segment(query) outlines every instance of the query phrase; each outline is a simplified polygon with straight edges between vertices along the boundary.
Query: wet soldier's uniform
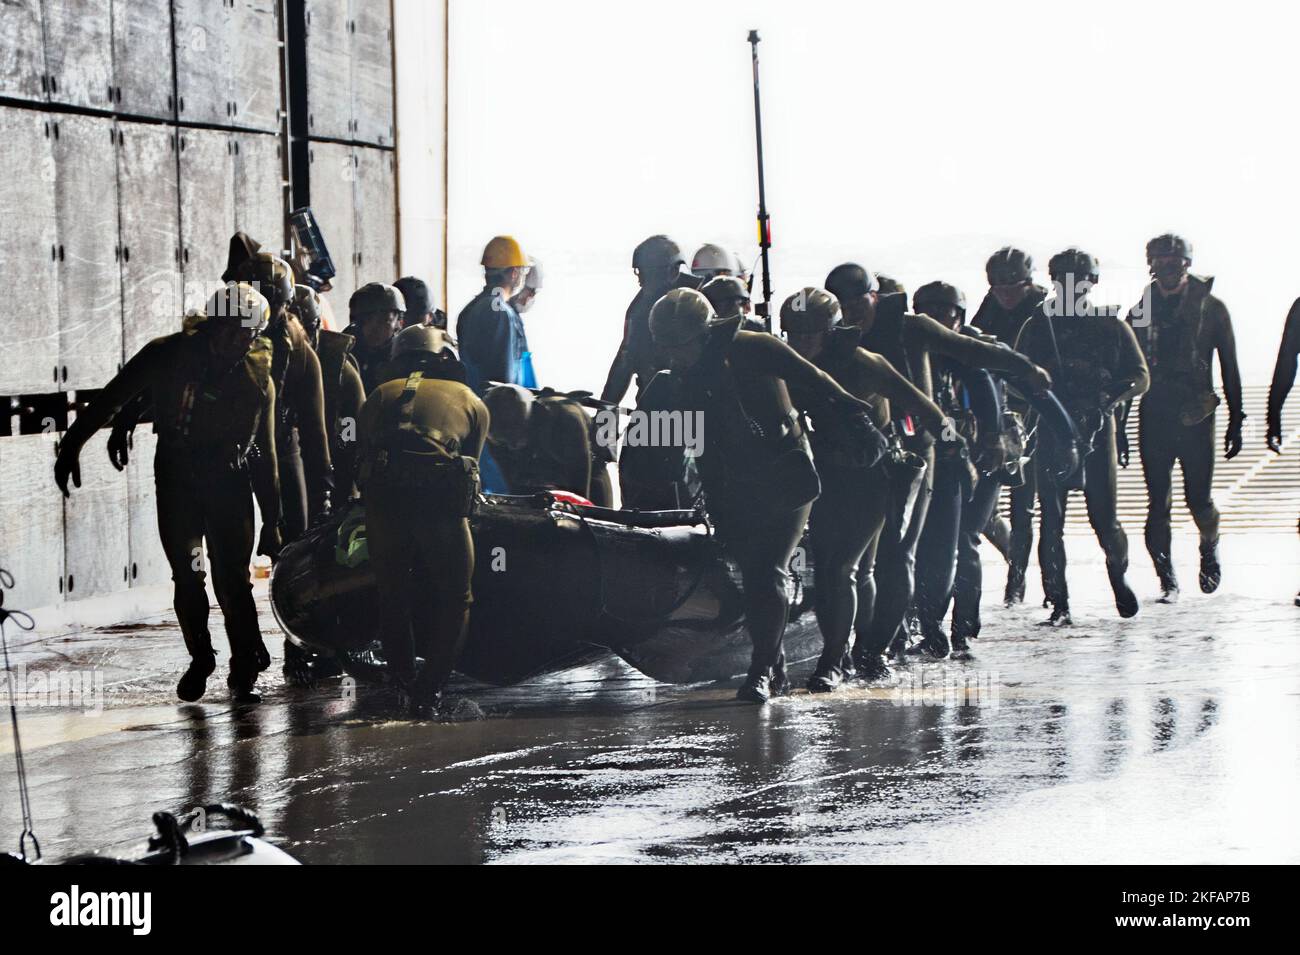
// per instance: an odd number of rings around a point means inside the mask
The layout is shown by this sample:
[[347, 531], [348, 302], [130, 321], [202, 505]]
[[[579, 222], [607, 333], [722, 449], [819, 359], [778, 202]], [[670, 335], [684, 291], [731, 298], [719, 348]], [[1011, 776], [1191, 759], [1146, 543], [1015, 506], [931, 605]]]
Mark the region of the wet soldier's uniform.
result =
[[743, 582], [747, 628], [753, 643], [751, 667], [737, 697], [761, 703], [772, 693], [782, 658], [782, 641], [788, 610], [787, 578], [790, 561], [820, 488], [798, 413], [793, 408], [787, 387], [798, 389], [816, 426], [853, 432], [866, 448], [864, 462], [873, 465], [884, 450], [884, 438], [867, 417], [871, 407], [848, 394], [828, 376], [772, 335], [739, 330], [740, 318], [709, 324], [713, 312], [706, 299], [695, 290], [677, 289], [668, 292], [652, 309], [649, 322], [655, 341], [669, 359], [677, 408], [704, 416], [703, 445], [698, 459], [708, 510], [724, 543], [739, 564]]
[[[807, 688], [813, 692], [830, 692], [842, 681], [849, 640], [859, 604], [870, 607], [874, 599], [873, 566], [889, 499], [889, 472], [883, 465], [871, 466], [822, 431], [815, 431], [811, 441], [822, 490], [811, 511], [809, 529], [814, 568], [815, 613], [823, 639], [823, 652]], [[787, 300], [781, 310], [781, 328], [796, 351], [810, 360], [850, 394], [871, 406], [871, 422], [879, 429], [888, 426], [892, 409], [915, 416], [931, 435], [940, 435], [945, 421], [939, 408], [881, 357], [858, 346], [862, 330], [852, 326], [839, 326], [840, 307], [835, 298], [823, 290], [809, 288]], [[806, 404], [801, 388], [793, 384], [789, 393], [797, 408]]]
[[[1045, 389], [1050, 383], [1043, 371], [1019, 353], [952, 331], [930, 318], [909, 313], [905, 294], [879, 295], [860, 344], [883, 357], [930, 399], [933, 395], [930, 353], [943, 354], [970, 367], [1000, 370]], [[895, 432], [908, 435], [902, 440], [905, 448], [926, 460], [926, 470], [906, 527], [887, 525], [881, 536], [875, 566], [876, 599], [874, 607], [859, 606], [853, 657], [863, 670], [880, 671], [879, 657], [895, 642], [913, 598], [916, 549], [928, 510], [933, 480], [935, 454], [932, 438], [917, 431], [894, 409]], [[872, 278], [861, 266], [849, 263], [836, 267], [827, 277], [827, 289], [844, 303], [873, 294]], [[888, 512], [891, 519], [902, 516], [902, 502], [894, 501]], [[846, 321], [853, 321], [853, 309], [845, 307]]]
[[[1282, 413], [1285, 402], [1294, 384], [1297, 370], [1297, 362], [1300, 357], [1300, 298], [1290, 308], [1286, 320], [1268, 396], [1267, 413], [1267, 431], [1266, 440], [1269, 448], [1277, 453], [1281, 452], [1283, 438]], [[1300, 607], [1300, 593], [1294, 602]], [[1296, 527], [1300, 531], [1300, 521]]]
[[319, 295], [307, 285], [295, 285], [293, 310], [317, 355], [320, 364], [323, 395], [323, 411], [330, 439], [330, 458], [334, 468], [333, 506], [339, 508], [354, 496], [356, 429], [358, 416], [366, 394], [357, 363], [351, 353], [356, 341], [351, 335], [322, 328]]
[[[980, 537], [994, 514], [1006, 471], [1007, 453], [1017, 454], [1018, 447], [1008, 448], [1003, 431], [1003, 380], [982, 369], [972, 369], [943, 355], [934, 356], [935, 399], [950, 423], [967, 441], [969, 457], [949, 452], [937, 456], [932, 502], [918, 548], [917, 565], [916, 611], [923, 639], [910, 650], [941, 658], [948, 654], [949, 640], [942, 627], [950, 600], [953, 605], [951, 645], [956, 657], [969, 660], [969, 640], [977, 636], [980, 628], [979, 605], [982, 594], [982, 568], [978, 549]], [[962, 324], [965, 316], [965, 300], [960, 290], [946, 283], [933, 282], [920, 287], [914, 295], [914, 309], [963, 334], [980, 338], [980, 333]], [[1065, 447], [1073, 447], [1072, 426], [1067, 414], [1049, 393], [1041, 394], [1025, 388], [1035, 406], [1045, 407], [1047, 424], [1065, 439]]]
[[489, 440], [493, 456], [503, 475], [510, 494], [530, 494], [546, 490], [566, 490], [590, 499], [592, 468], [590, 421], [580, 405], [563, 395], [553, 394], [534, 397], [531, 392], [518, 385], [501, 385], [488, 389], [483, 401], [491, 413], [493, 425]]
[[[359, 430], [359, 479], [365, 500], [368, 546], [381, 604], [381, 634], [389, 670], [408, 691], [415, 716], [431, 716], [466, 637], [475, 556], [468, 518], [478, 489], [477, 464], [489, 427], [489, 412], [464, 382], [464, 369], [445, 347], [445, 338], [431, 326], [410, 326], [396, 336], [391, 369], [397, 376], [371, 393], [362, 409]], [[421, 611], [416, 604], [431, 600], [431, 611]], [[417, 674], [415, 656], [425, 659]], [[412, 619], [429, 622], [413, 629]]]
[[[1243, 413], [1241, 382], [1230, 315], [1222, 302], [1211, 293], [1213, 279], [1187, 275], [1184, 286], [1175, 292], [1165, 292], [1158, 280], [1149, 285], [1150, 316], [1145, 316], [1142, 302], [1127, 315], [1150, 369], [1151, 385], [1139, 406], [1139, 447], [1148, 498], [1145, 540], [1167, 601], [1179, 590], [1171, 558], [1172, 469], [1176, 460], [1182, 465], [1185, 501], [1200, 534], [1200, 587], [1207, 594], [1217, 589], [1220, 578], [1218, 555], [1219, 513], [1212, 498], [1215, 445], [1215, 409], [1219, 403], [1212, 381], [1213, 356], [1217, 352], [1229, 418], [1226, 457], [1230, 459], [1240, 450]], [[1148, 261], [1159, 255], [1176, 254], [1190, 265], [1191, 247], [1178, 236], [1160, 236], [1148, 244]]]
[[[1004, 308], [992, 291], [988, 292], [970, 322], [971, 326], [994, 337], [1009, 348], [1014, 348], [1021, 328], [1047, 297], [1047, 290], [1031, 283], [1032, 258], [1010, 247], [996, 251], [986, 265], [986, 275], [991, 286], [1023, 282], [1027, 288], [1024, 298], [1011, 309]], [[1035, 471], [1031, 465], [1023, 469], [1023, 482], [1009, 488], [1010, 530], [1007, 548], [1008, 570], [1005, 599], [1008, 604], [1021, 602], [1024, 597], [1026, 572], [1033, 547], [1033, 514], [1036, 494]], [[1028, 404], [1018, 395], [1004, 395], [1007, 410], [1020, 415], [1032, 433]], [[1001, 530], [995, 526], [990, 529], [995, 536]], [[1027, 454], [1032, 455], [1032, 445]]]
[[654, 304], [672, 288], [699, 288], [702, 282], [691, 273], [679, 270], [686, 261], [679, 246], [667, 236], [657, 235], [644, 240], [634, 251], [632, 266], [642, 284], [626, 310], [623, 337], [601, 393], [601, 399], [614, 404], [621, 403], [635, 376], [637, 393], [644, 389], [657, 372], [667, 367], [667, 361], [656, 347], [649, 326], [649, 315]]
[[[1116, 512], [1117, 463], [1115, 407], [1145, 392], [1150, 382], [1147, 367], [1131, 328], [1108, 309], [1094, 306], [1083, 297], [1076, 298], [1080, 282], [1096, 283], [1097, 265], [1094, 258], [1074, 248], [1052, 258], [1051, 270], [1058, 294], [1044, 303], [1022, 328], [1016, 349], [1048, 367], [1055, 380], [1054, 391], [1076, 422], [1082, 460], [1080, 467], [1089, 520], [1106, 556], [1106, 565], [1119, 614], [1129, 618], [1138, 612], [1138, 600], [1124, 578], [1128, 567], [1128, 542]], [[1065, 570], [1064, 527], [1067, 498], [1072, 481], [1058, 477], [1061, 449], [1049, 433], [1042, 433], [1035, 457], [1041, 513], [1039, 560], [1044, 576], [1047, 601], [1054, 607], [1049, 623], [1069, 623], [1069, 601]]]
[[235, 269], [237, 279], [251, 283], [263, 293], [270, 305], [272, 318], [264, 334], [273, 345], [272, 374], [277, 396], [277, 445], [281, 494], [281, 512], [286, 544], [300, 536], [312, 520], [328, 512], [334, 481], [324, 405], [321, 364], [304, 328], [288, 307], [293, 300], [293, 273], [288, 263], [268, 253], [260, 252]]
[[[153, 340], [131, 359], [75, 421], [60, 444], [56, 476], [65, 492], [68, 473], [80, 484], [75, 462], [83, 444], [127, 402], [148, 388], [155, 406], [154, 427], [158, 440], [154, 464], [159, 532], [174, 582], [174, 607], [192, 664], [176, 690], [181, 699], [192, 702], [203, 695], [206, 679], [216, 665], [208, 623], [209, 609], [201, 557], [204, 542], [231, 649], [229, 685], [237, 698], [249, 698], [258, 674], [271, 662], [260, 632], [249, 573], [254, 543], [254, 493], [264, 521], [258, 552], [272, 557], [278, 550], [279, 496], [275, 436], [275, 389], [272, 377], [272, 346], [266, 338], [251, 336], [270, 317], [266, 300], [248, 285], [237, 285], [218, 291], [208, 304], [207, 317], [189, 330]], [[222, 344], [232, 327], [238, 343], [232, 352]]]

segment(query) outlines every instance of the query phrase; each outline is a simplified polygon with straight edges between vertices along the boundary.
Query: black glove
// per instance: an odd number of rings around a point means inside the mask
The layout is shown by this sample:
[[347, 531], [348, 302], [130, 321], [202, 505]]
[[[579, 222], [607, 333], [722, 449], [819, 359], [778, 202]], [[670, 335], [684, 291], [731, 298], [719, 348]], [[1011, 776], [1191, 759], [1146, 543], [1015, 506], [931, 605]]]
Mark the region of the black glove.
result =
[[1271, 410], [1268, 415], [1266, 437], [1266, 442], [1269, 449], [1275, 453], [1281, 453], [1282, 435], [1282, 430], [1280, 418], [1280, 413], [1275, 415]]
[[114, 424], [107, 442], [107, 449], [110, 462], [116, 470], [122, 471], [129, 462], [129, 454], [131, 446], [132, 429], [121, 428]]
[[1246, 416], [1239, 413], [1230, 416], [1228, 427], [1225, 434], [1224, 444], [1226, 461], [1232, 459], [1242, 450], [1242, 424]]
[[1117, 457], [1119, 467], [1123, 468], [1127, 468], [1130, 462], [1130, 450], [1127, 432], [1122, 426], [1118, 426], [1116, 430], [1116, 435]]

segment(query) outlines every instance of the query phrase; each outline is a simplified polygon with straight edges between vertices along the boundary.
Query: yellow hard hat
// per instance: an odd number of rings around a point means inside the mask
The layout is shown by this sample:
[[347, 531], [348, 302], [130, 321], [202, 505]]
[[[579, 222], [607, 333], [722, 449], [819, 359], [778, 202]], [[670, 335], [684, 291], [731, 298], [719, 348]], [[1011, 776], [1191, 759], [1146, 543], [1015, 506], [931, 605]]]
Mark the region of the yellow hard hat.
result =
[[489, 241], [484, 250], [481, 264], [486, 268], [499, 269], [518, 267], [526, 267], [529, 263], [518, 241], [512, 236], [505, 235], [495, 237]]

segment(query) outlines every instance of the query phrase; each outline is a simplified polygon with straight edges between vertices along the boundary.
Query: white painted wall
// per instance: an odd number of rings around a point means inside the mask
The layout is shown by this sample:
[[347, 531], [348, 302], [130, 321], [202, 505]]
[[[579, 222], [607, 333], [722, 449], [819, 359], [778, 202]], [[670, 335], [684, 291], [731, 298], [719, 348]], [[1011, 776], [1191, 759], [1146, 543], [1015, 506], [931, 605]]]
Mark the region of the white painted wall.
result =
[[438, 304], [445, 306], [444, 288], [445, 270], [443, 238], [445, 229], [444, 154], [444, 26], [447, 0], [393, 0], [398, 198], [398, 227], [401, 274], [413, 274], [429, 283]]

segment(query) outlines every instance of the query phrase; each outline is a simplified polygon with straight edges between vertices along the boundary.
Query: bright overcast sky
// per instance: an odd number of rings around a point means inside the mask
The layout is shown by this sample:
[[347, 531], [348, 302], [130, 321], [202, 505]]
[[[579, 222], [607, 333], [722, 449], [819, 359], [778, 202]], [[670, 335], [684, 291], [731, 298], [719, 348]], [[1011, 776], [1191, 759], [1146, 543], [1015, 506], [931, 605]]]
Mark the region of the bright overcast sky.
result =
[[820, 284], [831, 266], [850, 258], [915, 285], [939, 277], [961, 285], [974, 305], [985, 292], [982, 265], [993, 248], [1012, 241], [1029, 249], [1043, 271], [1051, 253], [1075, 243], [1101, 257], [1102, 299], [1129, 302], [1145, 278], [1145, 239], [1172, 228], [1195, 243], [1194, 272], [1212, 274], [1234, 317], [1245, 369], [1256, 380], [1268, 375], [1285, 311], [1300, 291], [1296, 158], [1300, 157], [1294, 48], [1300, 14], [1277, 3], [1026, 2], [866, 4], [818, 2], [451, 2], [451, 303], [454, 314], [482, 283], [476, 259], [487, 237], [509, 231], [546, 263], [546, 289], [527, 319], [542, 378], [561, 387], [599, 387], [619, 337], [623, 312], [636, 287], [629, 263], [633, 245], [652, 232], [668, 232], [690, 252], [704, 241], [719, 241], [755, 257], [756, 183], [748, 28], [759, 28], [769, 205], [774, 225], [773, 271], [777, 300], [803, 284]]

